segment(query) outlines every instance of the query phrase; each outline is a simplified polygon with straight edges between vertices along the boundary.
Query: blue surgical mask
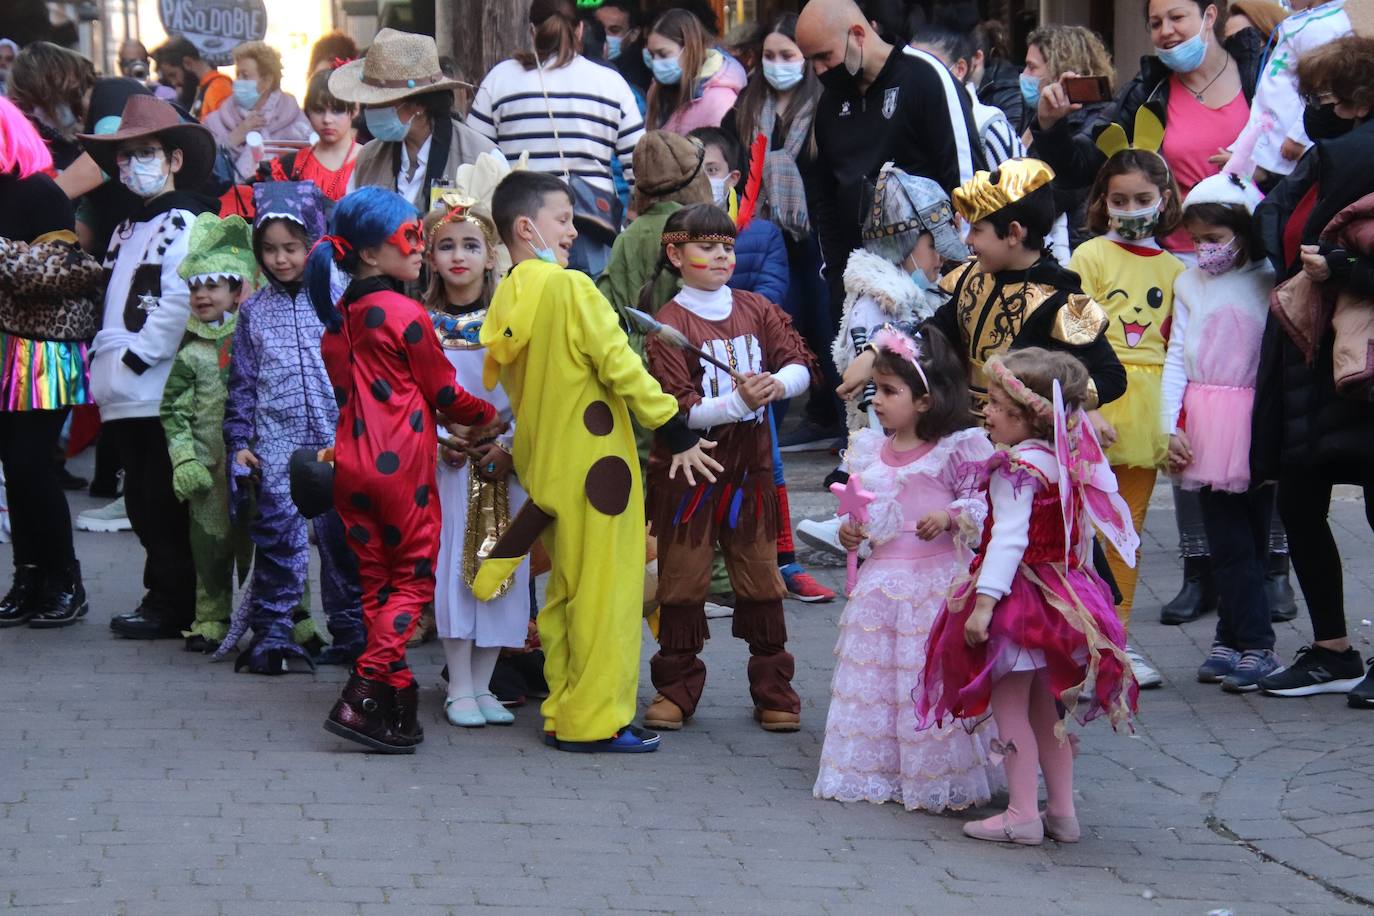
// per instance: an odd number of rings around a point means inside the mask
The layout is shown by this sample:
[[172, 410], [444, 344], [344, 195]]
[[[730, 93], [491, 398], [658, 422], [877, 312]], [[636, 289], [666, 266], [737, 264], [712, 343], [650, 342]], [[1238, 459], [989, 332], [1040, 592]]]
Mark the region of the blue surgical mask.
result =
[[536, 258], [542, 261], [553, 264], [558, 265], [558, 261], [556, 253], [547, 243], [537, 226], [531, 222], [531, 228], [538, 237], [541, 247], [536, 247], [531, 244], [531, 249]]
[[374, 138], [387, 142], [400, 142], [406, 138], [413, 118], [403, 123], [399, 118], [395, 105], [382, 107], [369, 107], [364, 110], [364, 115], [366, 126]]
[[164, 156], [158, 156], [150, 164], [134, 159], [120, 168], [120, 181], [132, 192], [142, 199], [150, 199], [159, 195], [167, 189], [171, 179], [170, 170], [164, 171], [166, 164]]
[[1041, 92], [1040, 79], [1021, 74], [1019, 78], [1021, 95], [1027, 108], [1037, 109]]
[[678, 58], [653, 58], [650, 66], [656, 81], [664, 85], [677, 85], [681, 80], [683, 73]]
[[608, 60], [616, 60], [621, 56], [623, 37], [619, 36], [606, 35], [606, 56]]
[[923, 269], [918, 269], [912, 272], [911, 277], [913, 283], [920, 292], [924, 293], [935, 289], [937, 285], [936, 281], [930, 280]]
[[762, 67], [765, 80], [776, 91], [783, 92], [793, 89], [801, 82], [804, 76], [804, 62], [764, 62]]
[[1206, 55], [1207, 45], [1205, 37], [1207, 30], [1205, 26], [1198, 34], [1171, 48], [1165, 49], [1156, 49], [1157, 56], [1171, 70], [1178, 73], [1189, 73], [1200, 67]]
[[240, 108], [246, 111], [253, 109], [260, 99], [260, 94], [256, 80], [236, 79], [233, 83], [233, 98]]

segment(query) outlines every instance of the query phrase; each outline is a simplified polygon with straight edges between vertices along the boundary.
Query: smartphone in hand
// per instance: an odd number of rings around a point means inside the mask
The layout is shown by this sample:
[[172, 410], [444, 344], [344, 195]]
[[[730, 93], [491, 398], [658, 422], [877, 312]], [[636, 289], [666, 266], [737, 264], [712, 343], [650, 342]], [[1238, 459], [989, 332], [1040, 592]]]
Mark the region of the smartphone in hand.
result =
[[1106, 76], [1084, 76], [1082, 77], [1066, 77], [1061, 81], [1069, 102], [1083, 104], [1107, 101], [1111, 100], [1110, 83]]

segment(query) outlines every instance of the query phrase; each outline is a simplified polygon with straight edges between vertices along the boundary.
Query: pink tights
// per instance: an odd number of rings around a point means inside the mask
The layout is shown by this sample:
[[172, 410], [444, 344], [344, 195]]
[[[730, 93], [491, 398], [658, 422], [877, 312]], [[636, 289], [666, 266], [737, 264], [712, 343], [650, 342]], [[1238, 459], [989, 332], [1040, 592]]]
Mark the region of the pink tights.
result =
[[[1060, 720], [1058, 708], [1043, 678], [1035, 671], [1020, 671], [1007, 674], [995, 683], [991, 693], [991, 709], [1002, 744], [1015, 746], [1005, 753], [1004, 764], [1009, 786], [1009, 804], [1006, 814], [1007, 820], [1012, 825], [1038, 819], [1037, 766], [1044, 775], [1048, 795], [1047, 812], [1054, 817], [1075, 817], [1072, 791], [1073, 775], [1073, 757], [1070, 744], [1055, 737], [1054, 729]], [[999, 815], [989, 820], [1001, 820]]]

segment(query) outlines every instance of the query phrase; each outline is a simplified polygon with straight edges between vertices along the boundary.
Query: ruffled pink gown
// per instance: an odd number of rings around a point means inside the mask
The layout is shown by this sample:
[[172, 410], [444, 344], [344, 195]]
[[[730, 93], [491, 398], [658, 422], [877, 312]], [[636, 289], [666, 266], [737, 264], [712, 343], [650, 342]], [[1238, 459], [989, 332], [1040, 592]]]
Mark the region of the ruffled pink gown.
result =
[[[978, 580], [993, 532], [995, 505], [986, 518], [981, 550], [966, 576], [956, 583], [931, 632], [924, 675], [914, 696], [920, 728], [959, 734], [958, 720], [985, 715], [994, 682], [1011, 671], [1039, 669], [1054, 697], [1083, 723], [1105, 713], [1114, 726], [1127, 723], [1136, 708], [1138, 689], [1124, 652], [1125, 634], [1116, 615], [1108, 586], [1093, 572], [1084, 526], [1090, 523], [1083, 512], [1073, 516], [1068, 543], [1075, 545], [1066, 564], [1066, 533], [1059, 486], [1044, 470], [1014, 451], [998, 451], [988, 463], [988, 475], [1004, 475], [1018, 494], [1026, 487], [1032, 488], [1028, 543], [1012, 579], [1010, 592], [996, 604], [987, 642], [970, 648], [965, 641], [965, 622], [976, 601]], [[1091, 702], [1080, 707], [1077, 701], [1088, 683], [1095, 684]], [[1048, 446], [1024, 444], [1017, 449], [1040, 449], [1052, 456]]]
[[965, 430], [914, 452], [895, 453], [880, 432], [865, 430], [855, 433], [846, 456], [850, 469], [875, 496], [867, 528], [873, 553], [862, 566], [855, 590], [841, 616], [832, 694], [814, 797], [843, 801], [900, 802], [909, 810], [961, 809], [985, 803], [1004, 785], [1002, 770], [989, 762], [988, 743], [996, 736], [990, 720], [980, 726], [918, 733], [911, 697], [925, 663], [925, 643], [951, 583], [967, 569], [967, 551], [958, 550], [950, 532], [930, 541], [921, 541], [913, 531], [918, 521], [932, 511], [948, 511], [955, 522], [954, 533], [972, 542], [986, 513], [986, 502], [979, 491], [978, 472], [992, 451], [982, 430]]

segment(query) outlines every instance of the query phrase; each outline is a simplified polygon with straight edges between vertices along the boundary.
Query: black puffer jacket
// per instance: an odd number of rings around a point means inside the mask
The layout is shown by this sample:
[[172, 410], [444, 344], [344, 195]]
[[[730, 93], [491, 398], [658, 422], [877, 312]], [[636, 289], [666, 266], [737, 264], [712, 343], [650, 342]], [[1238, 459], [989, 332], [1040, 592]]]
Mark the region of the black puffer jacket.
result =
[[[1033, 117], [1031, 125], [1033, 145], [1039, 157], [1049, 164], [1056, 174], [1056, 184], [1069, 187], [1088, 188], [1107, 158], [1095, 145], [1096, 138], [1112, 121], [1121, 125], [1129, 138], [1133, 133], [1136, 113], [1142, 105], [1148, 105], [1166, 126], [1171, 71], [1156, 55], [1142, 57], [1139, 74], [1118, 93], [1115, 103], [1097, 111], [1085, 121], [1061, 120], [1048, 130], [1042, 130]], [[1246, 28], [1226, 40], [1223, 46], [1237, 62], [1243, 90], [1247, 103], [1252, 100], [1255, 91], [1259, 62], [1263, 52], [1263, 41], [1256, 29]]]
[[1021, 92], [1019, 78], [1020, 72], [1012, 63], [1000, 58], [994, 58], [987, 66], [982, 80], [976, 94], [981, 103], [1001, 109], [1006, 115], [1010, 124], [1014, 126], [1021, 125], [1023, 130], [1025, 120], [1028, 115]]
[[[1363, 483], [1369, 480], [1374, 453], [1374, 404], [1336, 394], [1332, 366], [1332, 335], [1329, 328], [1311, 365], [1271, 315], [1266, 327], [1258, 372], [1251, 453], [1252, 473], [1254, 480], [1276, 480], [1281, 470], [1315, 473], [1336, 482]], [[1374, 158], [1374, 124], [1371, 120], [1341, 138], [1318, 142], [1300, 161], [1291, 175], [1274, 189], [1257, 210], [1256, 219], [1279, 278], [1286, 279], [1301, 270], [1299, 258], [1286, 258], [1283, 237], [1295, 209], [1315, 185], [1317, 196], [1302, 227], [1301, 243], [1315, 244], [1322, 229], [1344, 208], [1374, 191], [1374, 172], [1368, 165]]]

